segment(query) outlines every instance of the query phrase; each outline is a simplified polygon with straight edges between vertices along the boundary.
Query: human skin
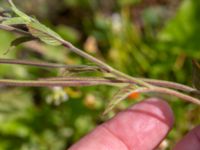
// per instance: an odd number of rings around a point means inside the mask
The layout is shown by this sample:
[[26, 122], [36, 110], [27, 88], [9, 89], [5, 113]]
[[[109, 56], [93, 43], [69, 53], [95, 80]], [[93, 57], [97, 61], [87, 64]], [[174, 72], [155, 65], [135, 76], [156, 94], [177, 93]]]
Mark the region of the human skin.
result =
[[[169, 106], [166, 102], [160, 99], [156, 98], [150, 98], [135, 105], [119, 113], [112, 119], [100, 125], [96, 128], [90, 133], [84, 137], [71, 147], [70, 146], [69, 150], [152, 150], [156, 148], [168, 134], [172, 127], [174, 122], [173, 112]], [[174, 150], [200, 150], [200, 126], [197, 127], [189, 133], [175, 146]]]

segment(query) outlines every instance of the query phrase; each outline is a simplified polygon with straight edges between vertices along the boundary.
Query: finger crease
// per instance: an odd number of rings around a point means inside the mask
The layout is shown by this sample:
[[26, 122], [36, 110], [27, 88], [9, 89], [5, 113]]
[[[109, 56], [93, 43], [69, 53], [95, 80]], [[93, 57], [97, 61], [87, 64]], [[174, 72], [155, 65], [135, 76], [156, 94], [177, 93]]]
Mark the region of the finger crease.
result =
[[102, 127], [107, 131], [113, 136], [117, 138], [126, 148], [128, 150], [129, 150], [131, 149], [127, 146], [125, 141], [113, 133], [107, 126], [103, 124]]

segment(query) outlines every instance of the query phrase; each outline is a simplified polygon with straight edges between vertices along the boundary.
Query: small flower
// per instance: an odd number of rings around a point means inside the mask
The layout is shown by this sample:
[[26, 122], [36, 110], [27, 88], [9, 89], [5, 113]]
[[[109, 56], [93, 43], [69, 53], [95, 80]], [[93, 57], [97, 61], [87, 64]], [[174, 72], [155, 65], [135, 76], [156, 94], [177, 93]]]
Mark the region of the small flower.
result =
[[66, 101], [68, 100], [68, 96], [66, 92], [64, 91], [62, 87], [53, 87], [52, 90], [52, 94], [51, 94], [47, 97], [46, 102], [49, 104], [53, 104], [57, 106], [61, 104], [61, 103]]

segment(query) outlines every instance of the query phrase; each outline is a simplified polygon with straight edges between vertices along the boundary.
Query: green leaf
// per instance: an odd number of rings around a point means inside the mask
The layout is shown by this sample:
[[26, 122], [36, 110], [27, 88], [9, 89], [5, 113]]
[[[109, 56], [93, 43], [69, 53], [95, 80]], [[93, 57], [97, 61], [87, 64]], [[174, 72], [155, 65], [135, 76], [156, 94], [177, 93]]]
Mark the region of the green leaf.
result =
[[11, 46], [17, 46], [23, 43], [31, 41], [37, 39], [35, 37], [27, 36], [22, 36], [24, 37], [20, 37], [16, 39], [11, 42]]
[[31, 22], [31, 18], [27, 15], [21, 11], [16, 7], [12, 1], [13, 0], [8, 0], [9, 4], [10, 4], [12, 9], [17, 15], [23, 19], [28, 22]]
[[62, 44], [58, 41], [63, 39], [56, 33], [47, 27], [36, 20], [33, 22], [31, 22], [28, 24], [27, 25], [28, 28], [30, 33], [34, 36], [38, 38], [42, 41], [47, 44], [57, 46]]
[[4, 24], [8, 25], [19, 24], [25, 24], [29, 30], [29, 31], [33, 36], [38, 38], [42, 41], [47, 44], [57, 46], [62, 44], [58, 41], [61, 41], [62, 39], [59, 35], [44, 25], [39, 22], [39, 21], [35, 19], [30, 17], [18, 9], [17, 8], [12, 1], [13, 0], [8, 0], [12, 8], [12, 10], [20, 17], [17, 17], [11, 18], [5, 21], [4, 20]]
[[136, 88], [136, 87], [131, 84], [131, 85], [126, 86], [118, 91], [113, 97], [107, 107], [103, 114], [104, 115], [108, 113], [119, 103], [130, 95]]
[[37, 39], [35, 37], [27, 36], [22, 36], [24, 37], [20, 37], [12, 41], [9, 48], [8, 48], [4, 54], [4, 55], [8, 53], [12, 47], [14, 47], [26, 42], [27, 42]]
[[19, 17], [15, 17], [7, 19], [1, 23], [4, 25], [12, 25], [25, 24], [27, 23], [23, 18]]

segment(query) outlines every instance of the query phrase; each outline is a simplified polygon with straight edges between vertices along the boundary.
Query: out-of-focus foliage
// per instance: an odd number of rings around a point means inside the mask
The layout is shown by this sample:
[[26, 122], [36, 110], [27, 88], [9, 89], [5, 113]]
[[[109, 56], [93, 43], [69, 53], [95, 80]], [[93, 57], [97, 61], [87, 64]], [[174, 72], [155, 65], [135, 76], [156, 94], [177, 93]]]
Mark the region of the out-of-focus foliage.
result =
[[[15, 3], [23, 10], [29, 14], [34, 16], [52, 28], [57, 32], [65, 39], [95, 56], [106, 61], [107, 63], [124, 72], [134, 76], [169, 80], [186, 84], [191, 85], [192, 76], [191, 63], [192, 58], [200, 59], [200, 44], [199, 40], [200, 24], [200, 2], [196, 0], [103, 0], [99, 1], [95, 0], [23, 0], [15, 0]], [[63, 89], [59, 87], [51, 88], [24, 88], [0, 87], [0, 150], [19, 150], [39, 150], [64, 150], [103, 121], [101, 115], [108, 101], [117, 89], [105, 86], [96, 86], [98, 87], [73, 88], [67, 87]], [[3, 54], [9, 46], [9, 44], [15, 37], [15, 35], [0, 30], [0, 53], [1, 57], [12, 58], [42, 60], [58, 63], [77, 64], [90, 63], [75, 55], [68, 52], [65, 48], [49, 46], [39, 43], [28, 43], [11, 50], [5, 57]], [[161, 149], [169, 149], [189, 130], [200, 122], [199, 109], [192, 104], [185, 103], [177, 99], [171, 99], [170, 104], [174, 111], [176, 122], [166, 141], [168, 143], [166, 147], [161, 147]], [[11, 65], [1, 65], [0, 70], [0, 78], [31, 79], [60, 75], [64, 70], [40, 69], [33, 67]], [[132, 101], [128, 100], [121, 103], [116, 110], [116, 112], [129, 106], [138, 100]], [[5, 0], [0, 0], [0, 6], [5, 8], [7, 6]]]

